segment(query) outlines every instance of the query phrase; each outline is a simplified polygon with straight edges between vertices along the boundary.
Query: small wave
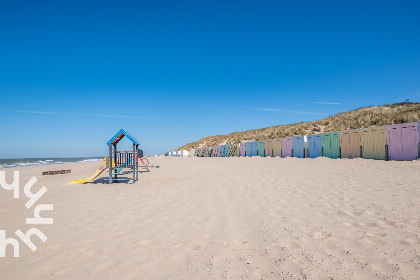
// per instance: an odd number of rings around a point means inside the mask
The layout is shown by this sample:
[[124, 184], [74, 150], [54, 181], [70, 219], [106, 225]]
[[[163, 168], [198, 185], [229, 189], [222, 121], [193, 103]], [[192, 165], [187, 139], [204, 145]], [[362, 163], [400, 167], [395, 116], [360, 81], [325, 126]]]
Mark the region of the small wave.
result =
[[79, 163], [84, 162], [99, 161], [103, 159], [96, 158], [92, 158], [90, 159], [86, 159], [78, 161], [76, 162], [81, 162]]
[[76, 162], [78, 163], [87, 162], [98, 161], [102, 159], [103, 158], [63, 158], [62, 160], [58, 159], [25, 159], [20, 161], [8, 160], [0, 160], [0, 168], [8, 168], [17, 167], [34, 166], [47, 165], [60, 164]]

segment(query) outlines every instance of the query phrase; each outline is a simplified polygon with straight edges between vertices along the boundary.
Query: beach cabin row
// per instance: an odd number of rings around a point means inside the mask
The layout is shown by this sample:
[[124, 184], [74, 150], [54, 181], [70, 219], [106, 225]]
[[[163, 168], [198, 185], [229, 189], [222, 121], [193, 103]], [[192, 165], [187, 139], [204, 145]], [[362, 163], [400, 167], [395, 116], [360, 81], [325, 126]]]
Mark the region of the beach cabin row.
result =
[[189, 152], [186, 150], [182, 150], [180, 151], [172, 151], [165, 154], [167, 156], [185, 156], [183, 157], [189, 156]]
[[198, 148], [195, 156], [204, 157], [230, 157], [234, 156], [249, 157], [255, 156], [268, 157], [283, 157], [314, 158], [322, 156], [332, 158], [359, 158], [389, 160], [417, 160], [420, 156], [420, 122], [359, 129], [303, 136], [290, 137], [278, 139], [273, 139], [210, 147]]

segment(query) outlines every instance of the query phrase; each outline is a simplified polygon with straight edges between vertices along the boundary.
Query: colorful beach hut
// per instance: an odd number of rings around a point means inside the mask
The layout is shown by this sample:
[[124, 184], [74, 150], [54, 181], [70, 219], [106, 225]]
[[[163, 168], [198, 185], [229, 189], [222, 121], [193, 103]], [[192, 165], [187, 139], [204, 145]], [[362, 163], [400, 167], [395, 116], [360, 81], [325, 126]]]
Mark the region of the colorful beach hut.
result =
[[282, 157], [291, 157], [292, 155], [292, 138], [290, 137], [286, 137], [288, 138], [282, 138], [281, 142], [282, 150]]
[[216, 146], [216, 157], [220, 157], [220, 153], [221, 151], [220, 146]]
[[416, 123], [410, 123], [394, 125], [386, 126], [386, 137], [388, 148], [388, 156], [389, 160], [414, 160], [418, 159], [419, 155], [419, 125], [416, 121]]
[[225, 145], [225, 157], [229, 157], [230, 155], [230, 150], [231, 146], [232, 145], [229, 144]]
[[326, 133], [322, 134], [322, 141], [323, 155], [324, 157], [335, 158], [339, 158], [340, 156], [340, 149], [339, 132], [332, 132], [330, 133]]
[[272, 142], [272, 156], [275, 157], [277, 156], [280, 157], [282, 156], [282, 139], [273, 139]]
[[217, 152], [218, 146], [213, 146], [213, 150], [212, 157], [217, 157]]
[[360, 137], [360, 130], [356, 129], [354, 130], [343, 131], [339, 134], [340, 142], [341, 153], [340, 157], [343, 158], [356, 158], [360, 157], [360, 144], [361, 146]]
[[305, 156], [304, 149], [305, 151], [305, 145], [304, 136], [295, 136], [297, 137], [292, 137], [292, 156], [295, 157], [300, 158], [304, 158]]
[[230, 156], [233, 157], [238, 156], [239, 154], [239, 144], [231, 144], [230, 147]]
[[272, 157], [273, 155], [272, 141], [270, 138], [269, 140], [265, 140], [264, 143], [264, 155], [267, 157]]
[[250, 151], [252, 151], [251, 144], [252, 146], [251, 142], [247, 142], [246, 144], [245, 142], [245, 156], [250, 157], [252, 156], [252, 152]]
[[265, 155], [264, 141], [257, 141], [257, 156], [259, 156], [264, 157]]
[[221, 145], [220, 148], [220, 157], [225, 157], [226, 146], [225, 145]]
[[257, 152], [258, 148], [257, 143], [258, 142], [255, 141], [251, 142], [251, 156], [257, 156]]
[[322, 134], [316, 134], [312, 135], [308, 135], [307, 137], [308, 144], [308, 157], [311, 158], [322, 157]]
[[386, 160], [387, 156], [386, 155], [386, 129], [383, 125], [382, 127], [376, 127], [370, 128], [360, 129], [361, 142], [362, 152], [362, 157], [368, 159], [375, 159]]
[[240, 156], [243, 157], [245, 156], [245, 147], [246, 147], [245, 143], [241, 143], [239, 144], [240, 146], [239, 150], [240, 148]]
[[204, 150], [204, 156], [206, 157], [210, 157], [211, 155], [211, 147], [205, 147]]

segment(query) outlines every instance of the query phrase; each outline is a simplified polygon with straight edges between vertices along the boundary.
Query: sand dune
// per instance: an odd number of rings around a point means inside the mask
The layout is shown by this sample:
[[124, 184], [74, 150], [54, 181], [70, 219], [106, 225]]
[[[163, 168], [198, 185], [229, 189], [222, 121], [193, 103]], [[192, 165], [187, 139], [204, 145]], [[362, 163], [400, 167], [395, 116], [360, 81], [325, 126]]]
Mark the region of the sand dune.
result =
[[[420, 162], [392, 162], [358, 159], [349, 160], [280, 158], [176, 158], [156, 157], [149, 160], [161, 167], [140, 175], [140, 181], [135, 184], [109, 184], [98, 183], [79, 185], [65, 185], [68, 181], [90, 176], [99, 166], [99, 162], [77, 163], [53, 166], [39, 166], [3, 169], [11, 179], [13, 169], [21, 172], [21, 194], [24, 182], [36, 175], [39, 180], [37, 186], [46, 186], [48, 190], [40, 203], [54, 203], [54, 212], [44, 212], [54, 218], [54, 224], [38, 226], [49, 239], [44, 243], [34, 238], [38, 250], [34, 253], [21, 243], [20, 258], [12, 258], [12, 250], [8, 249], [6, 258], [0, 259], [1, 279], [247, 279], [413, 279], [420, 278]], [[19, 227], [23, 232], [30, 228], [25, 222], [28, 212], [22, 200], [13, 199], [11, 192], [0, 189], [0, 229], [6, 230], [9, 236]], [[41, 171], [72, 168], [72, 174], [48, 176], [41, 176]]]

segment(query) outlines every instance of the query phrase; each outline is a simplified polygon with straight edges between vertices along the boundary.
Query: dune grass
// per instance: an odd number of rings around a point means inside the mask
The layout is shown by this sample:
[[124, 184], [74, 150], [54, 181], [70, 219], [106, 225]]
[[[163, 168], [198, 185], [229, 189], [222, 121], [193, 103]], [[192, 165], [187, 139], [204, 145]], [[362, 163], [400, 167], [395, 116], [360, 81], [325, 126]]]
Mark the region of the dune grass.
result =
[[420, 103], [411, 103], [405, 102], [378, 106], [370, 106], [357, 109], [327, 117], [323, 119], [310, 122], [303, 122], [292, 124], [281, 125], [232, 133], [224, 135], [210, 136], [201, 139], [197, 141], [184, 145], [176, 150], [189, 150], [193, 148], [197, 148], [253, 141], [313, 134], [346, 130], [353, 129], [413, 122], [420, 122]]

